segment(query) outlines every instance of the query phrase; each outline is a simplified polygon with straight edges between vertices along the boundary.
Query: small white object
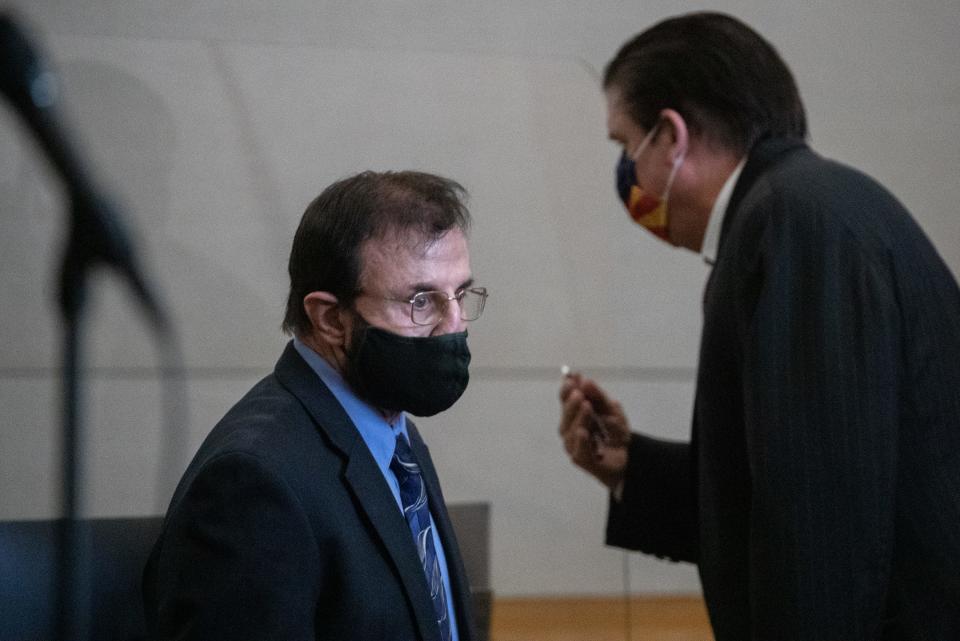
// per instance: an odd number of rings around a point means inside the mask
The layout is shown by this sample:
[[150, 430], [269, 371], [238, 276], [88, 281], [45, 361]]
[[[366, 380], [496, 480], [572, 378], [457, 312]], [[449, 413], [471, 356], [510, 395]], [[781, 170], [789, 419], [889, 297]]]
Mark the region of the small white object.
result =
[[560, 367], [561, 375], [565, 377], [570, 375], [571, 371], [570, 367], [568, 365], [564, 364]]

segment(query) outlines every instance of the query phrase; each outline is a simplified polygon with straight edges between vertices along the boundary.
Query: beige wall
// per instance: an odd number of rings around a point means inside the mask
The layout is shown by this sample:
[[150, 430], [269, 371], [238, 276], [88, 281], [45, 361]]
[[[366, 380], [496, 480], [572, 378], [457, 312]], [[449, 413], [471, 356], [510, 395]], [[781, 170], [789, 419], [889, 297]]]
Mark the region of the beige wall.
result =
[[[449, 413], [419, 423], [431, 446], [449, 500], [492, 501], [493, 587], [499, 594], [610, 593], [622, 590], [623, 556], [602, 546], [605, 496], [600, 487], [567, 464], [556, 435], [558, 367], [565, 362], [595, 375], [625, 402], [635, 427], [678, 439], [687, 435], [699, 328], [699, 306], [706, 269], [696, 256], [654, 242], [627, 221], [612, 187], [617, 150], [606, 141], [598, 72], [623, 40], [662, 16], [700, 6], [675, 2], [316, 2], [301, 0], [269, 3], [21, 0], [15, 3], [60, 72], [67, 116], [102, 179], [122, 202], [152, 271], [171, 305], [185, 345], [188, 379], [186, 432], [191, 452], [228, 406], [272, 366], [286, 338], [279, 333], [289, 243], [305, 204], [332, 180], [363, 169], [416, 168], [450, 175], [469, 188], [475, 221], [472, 246], [475, 276], [493, 292], [484, 318], [472, 328], [473, 380], [463, 400]], [[796, 75], [808, 108], [814, 147], [877, 176], [909, 206], [955, 272], [960, 273], [960, 218], [956, 213], [960, 159], [960, 51], [955, 44], [960, 5], [953, 0], [796, 2], [722, 0], [710, 6], [745, 18], [777, 45]], [[59, 327], [51, 300], [64, 213], [58, 184], [11, 110], [0, 111], [0, 519], [56, 515]], [[88, 515], [156, 513], [188, 456], [160, 473], [162, 404], [154, 347], [126, 293], [111, 277], [94, 279], [87, 355], [94, 368], [86, 380]], [[695, 570], [634, 555], [629, 560], [632, 588], [638, 591], [697, 590]]]

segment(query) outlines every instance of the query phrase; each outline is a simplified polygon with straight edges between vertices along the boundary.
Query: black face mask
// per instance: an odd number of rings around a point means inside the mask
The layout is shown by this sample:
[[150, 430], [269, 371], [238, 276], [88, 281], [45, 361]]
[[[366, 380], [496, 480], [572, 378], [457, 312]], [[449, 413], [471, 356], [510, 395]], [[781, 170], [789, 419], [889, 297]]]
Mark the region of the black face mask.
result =
[[447, 409], [457, 401], [468, 385], [470, 354], [466, 341], [467, 332], [425, 337], [409, 337], [399, 335], [371, 326], [358, 317], [359, 325], [352, 337], [351, 346], [347, 353], [347, 365], [344, 378], [357, 394], [377, 408], [390, 412], [405, 411], [417, 416], [431, 416]]

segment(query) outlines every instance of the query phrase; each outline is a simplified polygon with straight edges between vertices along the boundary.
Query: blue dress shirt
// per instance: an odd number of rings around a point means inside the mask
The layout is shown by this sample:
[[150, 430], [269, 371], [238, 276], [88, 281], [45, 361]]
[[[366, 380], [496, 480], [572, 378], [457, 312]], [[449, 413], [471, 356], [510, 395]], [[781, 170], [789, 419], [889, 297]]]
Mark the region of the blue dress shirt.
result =
[[[390, 464], [393, 457], [397, 434], [402, 433], [409, 443], [405, 415], [401, 411], [393, 424], [389, 423], [380, 412], [356, 396], [342, 377], [326, 360], [298, 339], [294, 337], [293, 342], [295, 348], [330, 390], [346, 412], [361, 436], [377, 464], [396, 501], [398, 508], [402, 512], [402, 504], [400, 496], [399, 483], [395, 475], [390, 469]], [[432, 514], [431, 513], [432, 533], [447, 597], [448, 618], [451, 624], [452, 641], [458, 641], [457, 619], [455, 615], [450, 580], [445, 555]]]

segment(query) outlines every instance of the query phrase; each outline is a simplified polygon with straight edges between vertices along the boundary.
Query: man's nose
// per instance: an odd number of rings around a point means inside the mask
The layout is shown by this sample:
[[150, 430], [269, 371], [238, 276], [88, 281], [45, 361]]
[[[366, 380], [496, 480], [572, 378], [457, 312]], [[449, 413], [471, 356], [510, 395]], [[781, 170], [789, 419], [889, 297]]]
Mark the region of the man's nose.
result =
[[448, 301], [440, 321], [437, 325], [432, 333], [434, 335], [440, 335], [465, 331], [468, 322], [461, 318], [461, 302], [455, 298]]

